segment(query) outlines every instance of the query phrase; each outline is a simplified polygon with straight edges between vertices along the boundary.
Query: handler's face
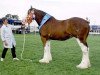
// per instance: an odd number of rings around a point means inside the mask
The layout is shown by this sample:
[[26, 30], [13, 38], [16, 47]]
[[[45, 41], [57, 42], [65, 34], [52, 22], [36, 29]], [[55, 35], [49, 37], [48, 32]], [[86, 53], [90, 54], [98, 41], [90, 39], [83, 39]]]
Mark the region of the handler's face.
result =
[[6, 19], [4, 22], [5, 26], [6, 25], [8, 24], [8, 20]]

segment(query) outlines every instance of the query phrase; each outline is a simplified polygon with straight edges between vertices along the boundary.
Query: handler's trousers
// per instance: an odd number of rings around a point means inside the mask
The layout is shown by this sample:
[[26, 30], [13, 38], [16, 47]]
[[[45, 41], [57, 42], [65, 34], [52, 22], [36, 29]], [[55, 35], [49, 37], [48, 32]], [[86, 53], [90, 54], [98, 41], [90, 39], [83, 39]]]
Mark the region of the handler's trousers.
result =
[[[14, 45], [13, 48], [11, 48], [12, 57], [15, 58], [16, 58], [16, 53]], [[2, 56], [0, 57], [5, 58], [6, 53], [8, 49], [9, 48], [4, 48], [2, 52]]]

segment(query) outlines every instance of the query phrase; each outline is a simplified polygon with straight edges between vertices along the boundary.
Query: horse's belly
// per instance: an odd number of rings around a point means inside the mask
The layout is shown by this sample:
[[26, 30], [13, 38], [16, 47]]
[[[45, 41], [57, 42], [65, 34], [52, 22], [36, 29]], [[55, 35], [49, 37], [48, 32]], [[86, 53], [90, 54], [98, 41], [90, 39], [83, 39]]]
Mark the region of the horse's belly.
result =
[[62, 41], [70, 38], [70, 35], [53, 35], [49, 38], [52, 40], [62, 40]]

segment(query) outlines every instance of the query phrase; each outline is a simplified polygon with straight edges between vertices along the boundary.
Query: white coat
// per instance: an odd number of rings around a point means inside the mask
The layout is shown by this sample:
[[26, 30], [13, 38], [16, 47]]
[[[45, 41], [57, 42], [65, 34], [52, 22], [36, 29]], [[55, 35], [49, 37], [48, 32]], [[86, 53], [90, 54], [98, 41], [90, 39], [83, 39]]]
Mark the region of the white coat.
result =
[[1, 28], [1, 37], [2, 41], [6, 41], [8, 45], [6, 46], [4, 42], [3, 43], [4, 47], [7, 48], [11, 48], [16, 45], [16, 42], [12, 32], [11, 26], [9, 24], [6, 26], [7, 25], [3, 25]]

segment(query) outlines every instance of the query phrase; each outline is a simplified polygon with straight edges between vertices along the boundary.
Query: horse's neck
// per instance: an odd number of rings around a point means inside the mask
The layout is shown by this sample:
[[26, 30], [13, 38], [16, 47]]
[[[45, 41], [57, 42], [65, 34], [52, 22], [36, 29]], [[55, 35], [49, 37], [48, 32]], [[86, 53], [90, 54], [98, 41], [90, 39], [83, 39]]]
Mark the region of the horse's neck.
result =
[[46, 13], [42, 11], [38, 10], [36, 14], [36, 18], [35, 19], [38, 24], [39, 26], [41, 22]]

